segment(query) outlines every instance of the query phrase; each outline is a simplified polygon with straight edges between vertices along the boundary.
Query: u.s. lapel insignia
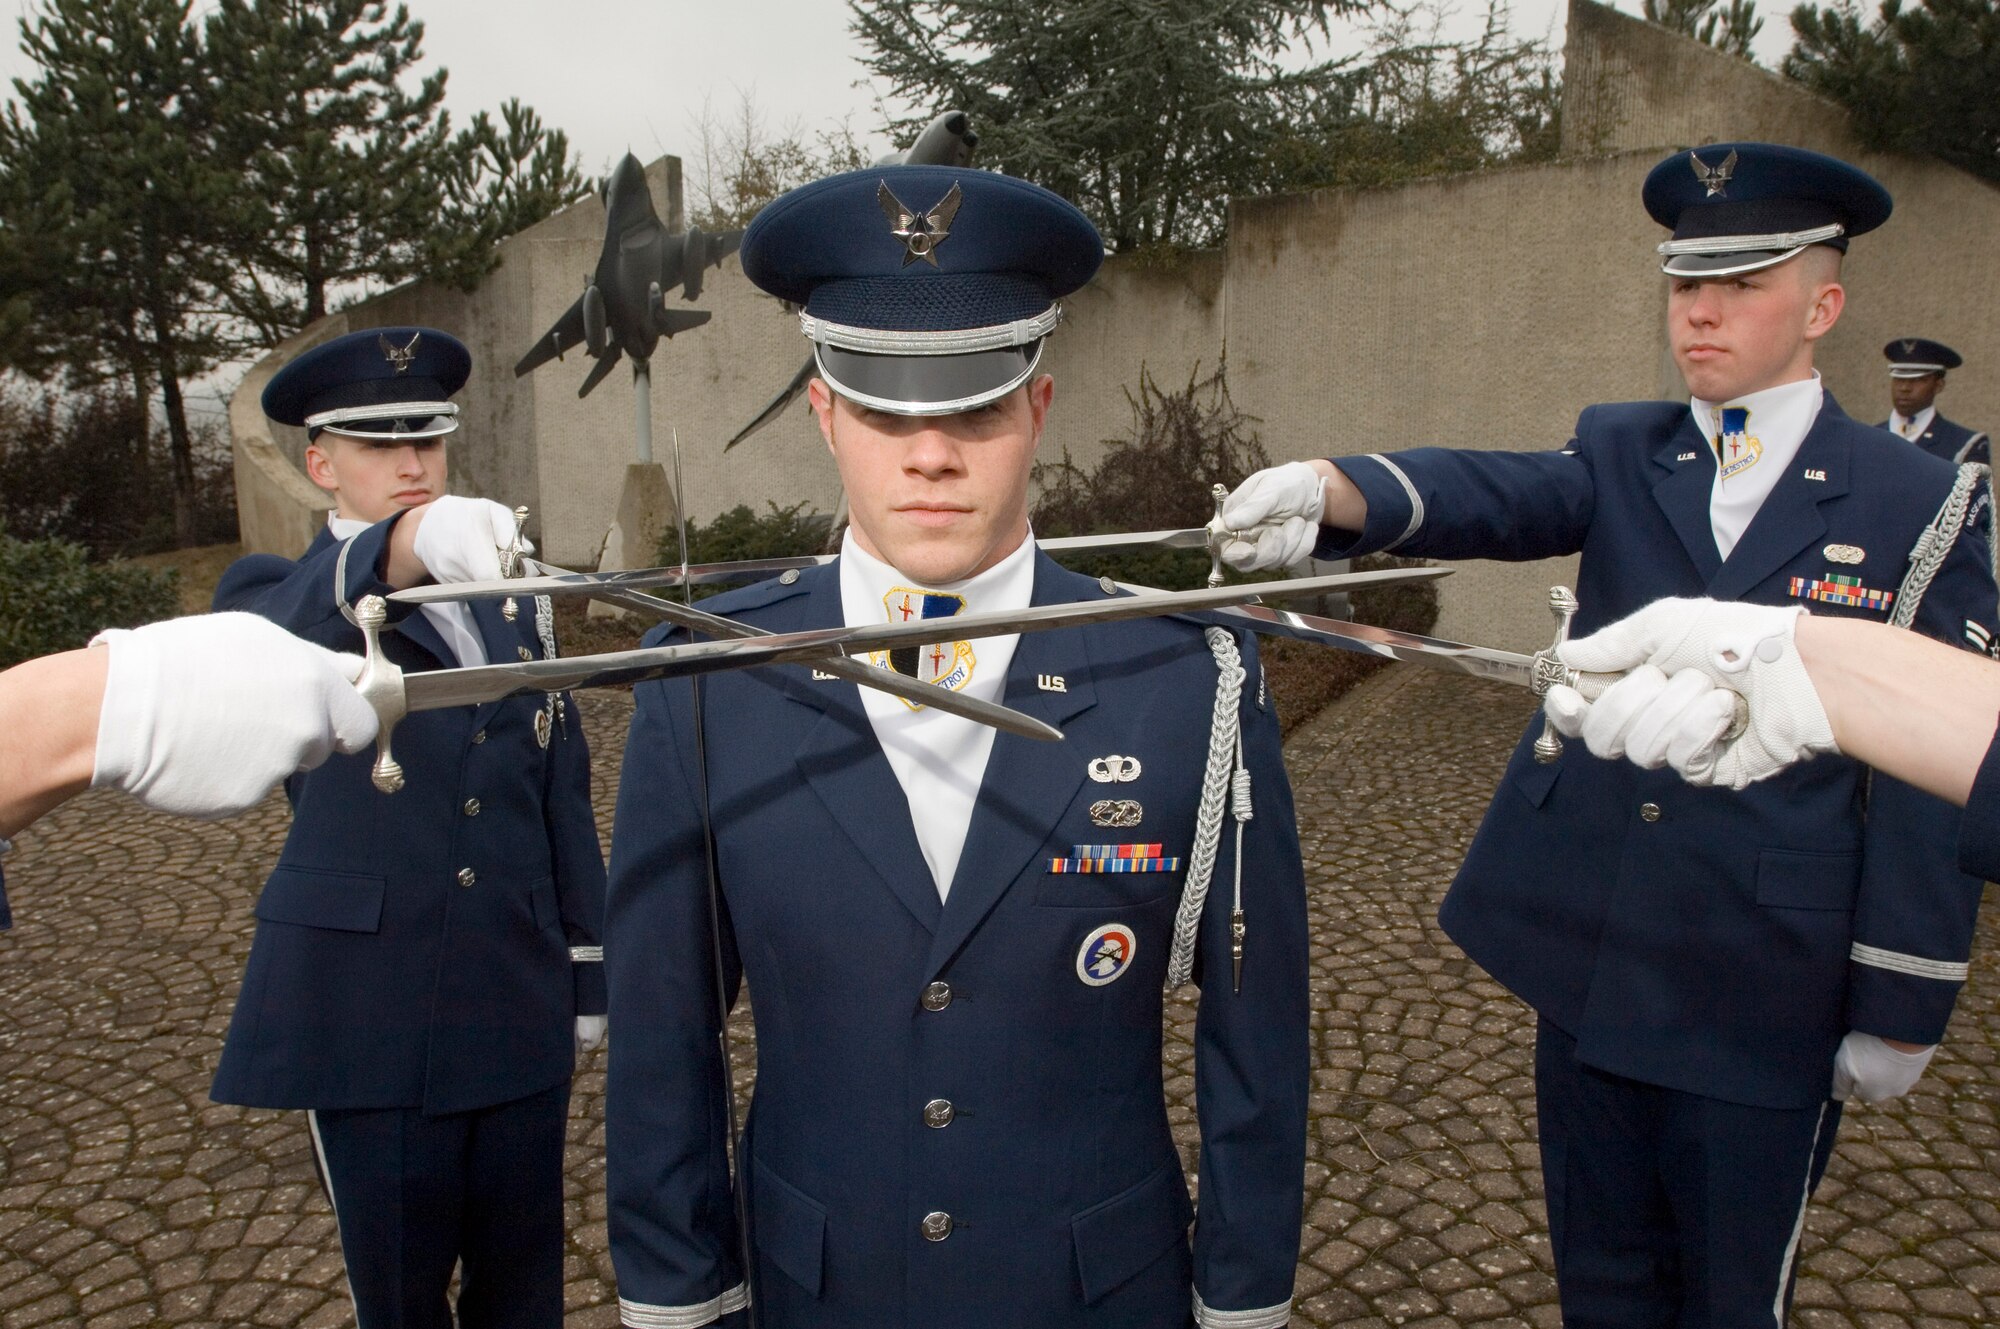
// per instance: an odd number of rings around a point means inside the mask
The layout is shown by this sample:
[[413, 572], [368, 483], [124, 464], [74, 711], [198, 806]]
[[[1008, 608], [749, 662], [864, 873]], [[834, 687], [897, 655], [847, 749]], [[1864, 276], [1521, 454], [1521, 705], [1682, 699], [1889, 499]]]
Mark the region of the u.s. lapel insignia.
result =
[[1037, 676], [1037, 687], [1044, 692], [1067, 693], [1066, 677], [1058, 674], [1040, 673]]
[[903, 203], [883, 181], [878, 181], [878, 204], [891, 226], [891, 234], [903, 242], [905, 247], [904, 266], [920, 259], [937, 268], [936, 249], [948, 238], [953, 221], [962, 201], [962, 191], [956, 182], [944, 197], [927, 212], [916, 212]]
[[408, 343], [399, 349], [384, 334], [378, 334], [378, 344], [386, 359], [393, 367], [395, 375], [407, 374], [412, 365], [422, 336], [421, 332], [414, 333]]
[[545, 749], [549, 746], [552, 730], [552, 722], [548, 709], [541, 709], [536, 712], [533, 725], [536, 739], [539, 747]]
[[1138, 758], [1118, 755], [1093, 758], [1087, 765], [1087, 774], [1092, 781], [1098, 783], [1126, 783], [1138, 779], [1143, 768]]
[[1824, 546], [1823, 555], [1831, 562], [1841, 564], [1854, 565], [1862, 563], [1865, 558], [1865, 551], [1859, 546], [1835, 543]]
[[1143, 806], [1134, 799], [1097, 800], [1088, 807], [1089, 816], [1095, 826], [1107, 828], [1132, 828], [1140, 825], [1143, 817]]
[[1689, 451], [1678, 454], [1677, 460], [1682, 462], [1694, 460], [1699, 456], [1698, 452], [1693, 451]]
[[837, 675], [814, 668], [811, 672], [811, 677], [813, 681], [831, 681], [836, 679]]
[[1707, 191], [1704, 197], [1727, 196], [1725, 190], [1732, 177], [1739, 156], [1733, 148], [1718, 167], [1709, 167], [1694, 152], [1690, 152], [1690, 162], [1696, 176]]
[[1085, 939], [1078, 951], [1075, 968], [1078, 978], [1087, 986], [1102, 987], [1116, 980], [1130, 968], [1136, 956], [1137, 943], [1136, 934], [1128, 927], [1120, 923], [1109, 923], [1094, 929]]

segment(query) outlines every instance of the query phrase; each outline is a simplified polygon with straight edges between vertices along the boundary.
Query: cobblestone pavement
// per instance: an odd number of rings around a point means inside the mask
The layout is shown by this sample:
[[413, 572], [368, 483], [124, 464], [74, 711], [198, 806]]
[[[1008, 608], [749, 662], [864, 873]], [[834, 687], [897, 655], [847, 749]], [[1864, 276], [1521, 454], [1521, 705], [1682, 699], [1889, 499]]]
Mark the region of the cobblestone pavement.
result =
[[[99, 1329], [155, 1323], [333, 1327], [352, 1324], [331, 1215], [316, 1186], [300, 1115], [215, 1106], [205, 1098], [252, 931], [251, 902], [285, 834], [282, 800], [225, 823], [199, 824], [152, 816], [110, 798], [86, 796], [25, 834], [10, 861], [18, 928], [0, 937], [0, 1329], [79, 1324]], [[1532, 1113], [1532, 1018], [1437, 932], [1433, 911], [1485, 804], [1529, 703], [1520, 692], [1397, 668], [1380, 675], [1294, 737], [1289, 750], [1313, 890], [1316, 1072], [1296, 1324], [1346, 1328], [1557, 1325]], [[1915, 1095], [1891, 1109], [1850, 1111], [1839, 1150], [1806, 1224], [1797, 1325], [1921, 1329], [2000, 1318], [1999, 984], [1993, 971], [2000, 914], [1989, 908], [1973, 976], [1948, 1042]], [[568, 1300], [570, 1329], [616, 1325], [602, 1198], [602, 1052], [580, 1070], [570, 1130]], [[1176, 999], [1168, 1007], [1167, 1083], [1186, 1159], [1193, 1166], [1192, 1003]], [[607, 824], [629, 701], [599, 693], [584, 704]], [[746, 1016], [737, 1017], [738, 1089], [749, 1090], [753, 1052]]]

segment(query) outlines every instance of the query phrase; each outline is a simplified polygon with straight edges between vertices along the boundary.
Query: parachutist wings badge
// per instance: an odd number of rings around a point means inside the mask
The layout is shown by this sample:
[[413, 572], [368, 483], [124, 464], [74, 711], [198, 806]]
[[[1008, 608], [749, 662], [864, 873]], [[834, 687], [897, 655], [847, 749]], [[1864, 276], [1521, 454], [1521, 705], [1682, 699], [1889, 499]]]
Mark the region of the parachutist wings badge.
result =
[[1738, 153], [1732, 149], [1719, 166], [1709, 167], [1694, 153], [1690, 151], [1690, 163], [1697, 177], [1706, 189], [1705, 197], [1726, 196], [1725, 188], [1731, 179], [1738, 159]]
[[378, 343], [388, 362], [394, 366], [394, 372], [398, 375], [409, 372], [422, 336], [421, 332], [416, 332], [405, 346], [398, 348], [384, 335], [378, 335]]
[[949, 236], [951, 224], [962, 201], [961, 189], [956, 182], [944, 197], [926, 213], [915, 213], [889, 189], [885, 181], [878, 181], [878, 203], [891, 226], [891, 233], [905, 244], [904, 267], [920, 258], [936, 268], [935, 249]]

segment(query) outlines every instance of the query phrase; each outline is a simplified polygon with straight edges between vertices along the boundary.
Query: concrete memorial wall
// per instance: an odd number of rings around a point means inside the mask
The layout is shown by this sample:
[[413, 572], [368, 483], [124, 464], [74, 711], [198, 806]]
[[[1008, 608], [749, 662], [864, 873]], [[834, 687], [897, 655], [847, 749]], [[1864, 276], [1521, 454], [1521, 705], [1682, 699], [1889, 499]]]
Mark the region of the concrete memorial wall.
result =
[[[1277, 460], [1436, 445], [1519, 449], [1563, 446], [1579, 409], [1594, 401], [1684, 396], [1664, 338], [1665, 284], [1652, 249], [1662, 235], [1637, 202], [1642, 177], [1665, 152], [1714, 140], [1761, 139], [1808, 146], [1853, 160], [1881, 178], [1898, 200], [1893, 220], [1856, 244], [1846, 272], [1850, 306], [1820, 357], [1828, 387], [1853, 415], [1875, 421], [1888, 413], [1882, 343], [1895, 335], [1932, 335], [1967, 356], [1939, 403], [1947, 415], [1980, 428], [2000, 428], [2000, 269], [1987, 260], [2000, 236], [2000, 191], [1937, 161], [1861, 153], [1840, 110], [1745, 62], [1585, 0], [1572, 0], [1565, 57], [1564, 158], [1554, 163], [1367, 189], [1235, 201], [1226, 248], [1167, 268], [1113, 256], [1090, 287], [1072, 297], [1045, 359], [1058, 391], [1042, 455], [1090, 465], [1131, 425], [1127, 395], [1147, 367], [1165, 388], [1226, 362], [1231, 393]], [[580, 351], [516, 381], [511, 366], [575, 299], [599, 255], [604, 209], [594, 197], [504, 242], [499, 268], [471, 295], [420, 282], [354, 306], [282, 346], [248, 375], [230, 408], [244, 539], [252, 549], [297, 553], [325, 506], [296, 469], [304, 438], [265, 423], [255, 401], [274, 368], [302, 349], [346, 330], [408, 322], [436, 325], [466, 340], [476, 360], [452, 450], [453, 489], [531, 507], [546, 556], [566, 566], [595, 566], [633, 451], [632, 377], [622, 366], [580, 402], [575, 393], [591, 363]], [[838, 478], [803, 402], [726, 456], [721, 444], [784, 385], [808, 353], [794, 317], [748, 284], [733, 256], [711, 273], [696, 307], [713, 311], [712, 323], [660, 344], [652, 369], [655, 457], [670, 464], [669, 438], [679, 433], [688, 515], [700, 522], [740, 503], [834, 507]], [[1468, 564], [1444, 585], [1439, 634], [1527, 650], [1547, 643], [1546, 589], [1575, 572], [1569, 559], [1529, 565]], [[647, 171], [662, 212], [679, 228], [679, 163], [666, 157]]]

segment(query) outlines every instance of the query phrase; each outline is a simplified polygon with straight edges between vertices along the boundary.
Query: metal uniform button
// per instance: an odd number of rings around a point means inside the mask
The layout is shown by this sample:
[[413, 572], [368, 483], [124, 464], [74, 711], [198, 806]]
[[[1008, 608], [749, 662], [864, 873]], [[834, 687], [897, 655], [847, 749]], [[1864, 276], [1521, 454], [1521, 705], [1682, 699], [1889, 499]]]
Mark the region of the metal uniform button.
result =
[[935, 981], [925, 987], [921, 996], [921, 1004], [925, 1010], [933, 1012], [942, 1011], [952, 1002], [953, 994], [950, 985], [943, 981]]
[[533, 654], [528, 647], [522, 646], [517, 648], [519, 658], [523, 661], [530, 661], [534, 659]]
[[949, 1214], [941, 1211], [934, 1211], [924, 1216], [921, 1223], [922, 1234], [927, 1241], [941, 1242], [949, 1236], [953, 1228], [953, 1219]]
[[481, 804], [477, 798], [472, 798], [465, 801], [463, 808], [464, 815], [468, 817], [477, 817], [481, 810]]
[[1659, 821], [1661, 817], [1661, 809], [1656, 803], [1646, 802], [1641, 805], [1639, 812], [1641, 819], [1648, 823], [1654, 823]]
[[923, 1107], [923, 1119], [926, 1126], [935, 1129], [940, 1129], [949, 1125], [955, 1119], [955, 1109], [951, 1101], [939, 1098], [930, 1101]]
[[801, 578], [798, 569], [786, 569], [779, 577], [779, 584], [789, 586], [794, 584]]
[[457, 875], [458, 885], [468, 888], [475, 884], [476, 876], [474, 870], [468, 867], [460, 870]]
[[484, 743], [487, 739], [487, 732], [482, 729], [474, 734], [471, 741], [475, 745]]

